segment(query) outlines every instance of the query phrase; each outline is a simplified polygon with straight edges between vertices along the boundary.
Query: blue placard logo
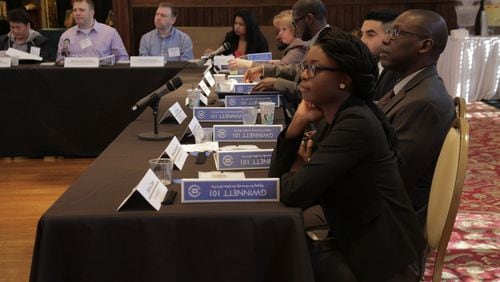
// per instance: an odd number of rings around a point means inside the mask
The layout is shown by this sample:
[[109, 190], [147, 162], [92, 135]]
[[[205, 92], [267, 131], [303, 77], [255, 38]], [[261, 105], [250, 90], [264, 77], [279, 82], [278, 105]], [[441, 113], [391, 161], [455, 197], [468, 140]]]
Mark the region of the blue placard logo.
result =
[[254, 169], [265, 169], [269, 168], [271, 161], [272, 157], [273, 149], [263, 149], [261, 150], [223, 151], [217, 152], [216, 159], [216, 165], [218, 170], [231, 170]]
[[277, 108], [280, 106], [280, 100], [279, 95], [225, 95], [225, 102], [226, 107], [258, 107], [260, 102], [274, 102]]
[[252, 90], [256, 85], [256, 83], [237, 83], [235, 84], [234, 85], [234, 89], [233, 91], [237, 93], [250, 93]]
[[227, 107], [201, 107], [199, 108], [194, 108], [193, 113], [194, 117], [196, 117], [199, 122], [242, 122], [242, 108], [233, 107], [235, 108]]
[[183, 179], [181, 185], [182, 203], [221, 202], [279, 202], [279, 178], [261, 178], [257, 179], [245, 179], [223, 180], [187, 179]]
[[227, 125], [213, 125], [214, 135], [214, 141], [223, 142], [276, 142], [279, 135], [282, 130], [282, 125], [233, 125], [235, 126]]

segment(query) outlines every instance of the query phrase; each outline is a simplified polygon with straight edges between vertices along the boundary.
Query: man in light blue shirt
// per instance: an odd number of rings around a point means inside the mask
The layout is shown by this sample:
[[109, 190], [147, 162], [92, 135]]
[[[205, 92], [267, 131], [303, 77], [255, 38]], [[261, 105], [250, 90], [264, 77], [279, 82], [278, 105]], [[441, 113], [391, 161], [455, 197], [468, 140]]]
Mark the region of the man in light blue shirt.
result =
[[178, 10], [171, 3], [160, 3], [156, 11], [154, 22], [156, 29], [153, 30], [143, 35], [140, 42], [139, 55], [142, 56], [164, 56], [165, 61], [185, 61], [193, 59], [193, 47], [191, 38], [185, 33], [177, 29], [173, 26], [176, 20]]
[[61, 61], [65, 57], [97, 57], [101, 58], [113, 55], [117, 61], [124, 60], [128, 60], [128, 54], [125, 48], [122, 40], [116, 29], [101, 23], [97, 22], [94, 18], [95, 9], [92, 0], [75, 0], [73, 3], [73, 13], [75, 21], [77, 25], [67, 30], [61, 35], [58, 46], [57, 61]]

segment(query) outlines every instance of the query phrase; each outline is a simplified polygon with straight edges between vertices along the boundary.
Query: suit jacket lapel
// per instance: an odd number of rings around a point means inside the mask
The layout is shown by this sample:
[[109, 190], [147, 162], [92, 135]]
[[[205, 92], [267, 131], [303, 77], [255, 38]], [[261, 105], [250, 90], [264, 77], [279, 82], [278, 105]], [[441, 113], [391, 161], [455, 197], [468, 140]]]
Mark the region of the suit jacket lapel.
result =
[[385, 115], [386, 114], [395, 106], [406, 97], [411, 90], [412, 89], [419, 84], [425, 79], [430, 76], [437, 75], [437, 73], [436, 69], [434, 65], [427, 67], [418, 74], [412, 79], [397, 93], [396, 93], [395, 97], [391, 99], [387, 105], [382, 109]]

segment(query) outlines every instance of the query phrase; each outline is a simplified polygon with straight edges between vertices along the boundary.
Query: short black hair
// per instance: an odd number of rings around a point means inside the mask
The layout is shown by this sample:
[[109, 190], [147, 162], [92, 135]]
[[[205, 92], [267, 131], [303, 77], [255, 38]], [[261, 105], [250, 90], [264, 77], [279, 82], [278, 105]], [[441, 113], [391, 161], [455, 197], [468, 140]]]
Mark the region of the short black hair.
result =
[[399, 12], [396, 11], [391, 9], [376, 9], [378, 10], [373, 10], [368, 13], [365, 18], [365, 20], [370, 20], [379, 21], [385, 24], [393, 21], [399, 16]]
[[308, 14], [309, 13], [313, 14], [316, 19], [321, 20], [325, 19], [326, 17], [326, 8], [324, 4], [321, 0], [298, 0], [293, 6], [292, 10], [293, 9], [297, 14], [296, 16], [304, 16]]
[[9, 11], [7, 17], [8, 22], [21, 23], [26, 24], [30, 23], [30, 18], [28, 14], [25, 9], [19, 8], [17, 8]]

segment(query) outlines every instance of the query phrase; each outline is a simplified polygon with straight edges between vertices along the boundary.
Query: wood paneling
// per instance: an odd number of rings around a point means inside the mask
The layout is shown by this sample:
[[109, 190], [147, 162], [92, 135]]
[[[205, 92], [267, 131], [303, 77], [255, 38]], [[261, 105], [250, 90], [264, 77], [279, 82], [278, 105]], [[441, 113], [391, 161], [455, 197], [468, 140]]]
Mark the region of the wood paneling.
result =
[[[255, 12], [261, 26], [272, 26], [272, 17], [280, 11], [291, 8], [296, 0], [286, 0], [280, 1], [276, 0], [262, 1], [228, 0], [171, 0], [179, 9], [176, 26], [189, 27], [204, 27], [231, 26], [233, 15], [236, 10], [244, 8]], [[442, 15], [448, 23], [449, 30], [456, 28], [456, 19], [454, 7], [456, 1], [450, 0], [408, 0], [404, 1], [396, 0], [324, 0], [327, 10], [328, 23], [348, 31], [360, 26], [365, 16], [370, 10], [382, 8], [390, 8], [400, 11], [417, 8], [433, 10]], [[113, 1], [116, 18], [116, 26], [131, 54], [137, 54], [140, 37], [146, 32], [154, 28], [153, 23], [154, 14], [158, 3], [163, 1], [139, 0], [129, 0], [123, 1], [115, 0]]]

